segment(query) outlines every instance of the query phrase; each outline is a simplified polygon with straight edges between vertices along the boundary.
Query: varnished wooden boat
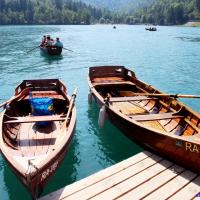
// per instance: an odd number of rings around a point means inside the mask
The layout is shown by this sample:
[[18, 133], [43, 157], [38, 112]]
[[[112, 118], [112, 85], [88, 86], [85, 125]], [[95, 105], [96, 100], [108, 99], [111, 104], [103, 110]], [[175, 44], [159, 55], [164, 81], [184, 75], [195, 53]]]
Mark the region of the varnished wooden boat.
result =
[[200, 174], [200, 115], [173, 97], [160, 92], [160, 91], [136, 78], [135, 73], [122, 66], [102, 66], [100, 67], [91, 67], [89, 70], [89, 81], [90, 92], [89, 99], [94, 101], [102, 107], [99, 114], [100, 118], [99, 120], [102, 124], [102, 119], [106, 116], [102, 114], [104, 110], [111, 122], [121, 129], [126, 136], [136, 143], [172, 160]]
[[41, 52], [42, 52], [48, 55], [61, 55], [62, 51], [62, 48], [61, 47], [51, 46], [44, 46], [40, 45], [40, 48]]
[[[6, 108], [1, 115], [0, 120], [0, 146], [2, 154], [16, 175], [27, 188], [31, 194], [33, 199], [36, 199], [41, 192], [43, 188], [50, 178], [53, 175], [63, 159], [68, 148], [73, 135], [73, 131], [75, 127], [76, 117], [76, 110], [74, 105], [76, 93], [76, 90], [72, 96], [73, 97], [68, 96], [66, 88], [60, 80], [56, 79], [47, 79], [43, 80], [24, 80], [15, 90], [15, 95], [10, 100], [6, 102]], [[52, 115], [33, 116], [33, 109], [30, 104], [30, 95], [33, 100], [43, 99], [51, 99], [53, 103], [48, 109], [52, 110]], [[38, 124], [40, 123], [46, 123], [44, 124]]]

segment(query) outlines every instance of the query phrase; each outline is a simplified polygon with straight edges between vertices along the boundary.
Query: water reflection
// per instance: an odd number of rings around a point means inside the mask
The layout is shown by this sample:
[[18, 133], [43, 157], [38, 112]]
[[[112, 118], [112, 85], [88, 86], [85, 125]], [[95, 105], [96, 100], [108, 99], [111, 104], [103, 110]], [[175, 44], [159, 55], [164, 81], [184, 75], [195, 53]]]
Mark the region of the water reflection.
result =
[[98, 128], [98, 119], [99, 109], [95, 103], [93, 103], [88, 109], [89, 129], [90, 134], [95, 134], [98, 138], [97, 143], [98, 141], [98, 147], [101, 152], [98, 156], [98, 163], [99, 161], [102, 165], [109, 164], [113, 164], [121, 161], [136, 154], [137, 153], [141, 152], [142, 150], [138, 145], [134, 143], [124, 136], [122, 132], [113, 125], [111, 124], [109, 120], [106, 120], [106, 122], [103, 128], [101, 129]]
[[59, 61], [60, 61], [64, 58], [63, 57], [62, 55], [57, 55], [51, 56], [41, 51], [40, 50], [40, 54], [43, 58], [44, 62], [49, 63], [47, 64], [57, 63], [58, 65]]
[[29, 199], [31, 200], [31, 198], [28, 192], [22, 184], [17, 178], [6, 162], [5, 160], [3, 161], [4, 165], [4, 181], [9, 198], [9, 200], [24, 199], [29, 200]]
[[200, 37], [175, 37], [185, 42], [200, 42]]

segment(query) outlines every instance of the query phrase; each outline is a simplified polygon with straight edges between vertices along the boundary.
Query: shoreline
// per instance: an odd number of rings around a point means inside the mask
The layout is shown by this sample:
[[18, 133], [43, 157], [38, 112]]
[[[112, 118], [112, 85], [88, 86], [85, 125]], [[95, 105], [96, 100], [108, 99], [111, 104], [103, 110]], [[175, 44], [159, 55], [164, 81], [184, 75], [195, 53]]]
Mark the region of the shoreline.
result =
[[[96, 23], [92, 23], [90, 24], [83, 24], [85, 25], [81, 24], [0, 24], [0, 27], [7, 26], [82, 26], [99, 25], [106, 25], [110, 26], [119, 25], [128, 25], [132, 26], [136, 25], [141, 26], [149, 26], [146, 24], [123, 24], [125, 23], [119, 24], [109, 24], [105, 23], [105, 24]], [[182, 24], [170, 25], [151, 25], [154, 26], [176, 26], [193, 27], [200, 27], [200, 21], [190, 21], [186, 23], [181, 25]]]
[[184, 26], [189, 27], [200, 27], [200, 21], [190, 21], [185, 24], [184, 25]]

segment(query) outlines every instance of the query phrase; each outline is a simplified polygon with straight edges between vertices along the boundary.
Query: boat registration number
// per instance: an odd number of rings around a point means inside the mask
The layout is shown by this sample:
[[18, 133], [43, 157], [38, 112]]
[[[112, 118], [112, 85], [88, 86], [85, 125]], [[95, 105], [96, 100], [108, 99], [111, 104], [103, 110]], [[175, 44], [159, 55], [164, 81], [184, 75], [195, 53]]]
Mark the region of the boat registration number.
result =
[[55, 171], [58, 165], [58, 161], [54, 162], [56, 163], [52, 163], [54, 164], [52, 165], [43, 172], [41, 177], [41, 181], [42, 181], [48, 177], [53, 171]]
[[185, 142], [185, 146], [184, 143], [181, 141], [176, 141], [176, 146], [180, 147], [185, 148], [186, 151], [189, 151], [193, 153], [199, 153], [200, 149], [200, 147], [195, 144], [189, 142]]
[[194, 152], [199, 153], [200, 150], [196, 144], [193, 144], [189, 142], [185, 142], [185, 145], [186, 151]]

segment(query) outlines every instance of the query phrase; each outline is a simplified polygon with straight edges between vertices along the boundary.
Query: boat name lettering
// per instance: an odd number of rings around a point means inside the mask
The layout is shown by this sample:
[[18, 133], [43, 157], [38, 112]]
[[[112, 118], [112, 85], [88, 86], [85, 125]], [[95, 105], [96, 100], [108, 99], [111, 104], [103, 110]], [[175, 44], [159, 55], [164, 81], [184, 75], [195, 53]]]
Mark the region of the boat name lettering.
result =
[[187, 142], [185, 144], [186, 151], [194, 152], [199, 153], [199, 150], [197, 145]]
[[56, 162], [43, 172], [41, 177], [41, 181], [42, 181], [48, 177], [53, 171], [55, 171], [58, 165], [58, 161], [56, 161]]

